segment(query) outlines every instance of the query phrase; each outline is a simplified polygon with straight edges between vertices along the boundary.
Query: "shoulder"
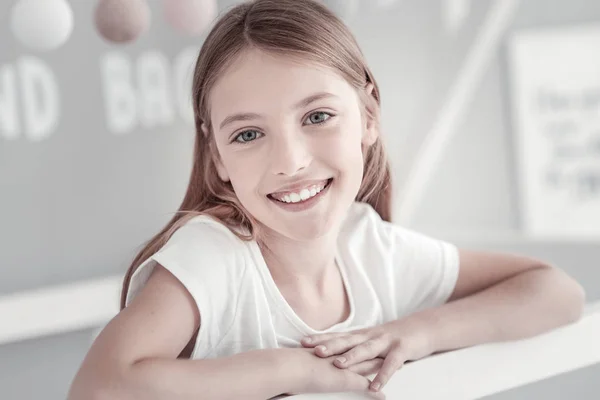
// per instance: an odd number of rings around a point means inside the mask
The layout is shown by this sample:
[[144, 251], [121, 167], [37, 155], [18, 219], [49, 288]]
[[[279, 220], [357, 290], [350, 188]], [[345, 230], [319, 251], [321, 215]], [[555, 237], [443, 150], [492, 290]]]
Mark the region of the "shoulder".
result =
[[396, 306], [394, 314], [398, 317], [423, 308], [443, 304], [449, 297], [457, 280], [459, 265], [458, 251], [455, 245], [410, 229], [382, 220], [374, 209], [369, 204], [357, 203], [351, 207], [343, 231], [341, 247], [357, 267], [361, 267], [370, 276], [379, 283], [381, 288], [388, 287], [390, 281], [393, 288], [393, 300]]
[[[171, 234], [166, 243], [140, 265], [132, 276], [129, 289], [128, 302], [135, 296], [147, 282], [156, 265], [159, 264], [181, 282], [198, 304], [212, 304], [221, 303], [225, 305], [229, 304], [230, 298], [224, 297], [224, 293], [235, 293], [245, 278], [248, 254], [246, 242], [239, 238], [226, 226], [209, 216], [202, 215], [191, 218]], [[207, 311], [205, 306], [202, 310], [203, 317]]]
[[348, 212], [340, 232], [340, 239], [345, 242], [349, 242], [351, 246], [355, 241], [363, 244], [367, 242], [376, 241], [388, 242], [391, 234], [395, 228], [393, 224], [383, 220], [374, 208], [370, 204], [359, 202], [354, 202], [351, 206]]
[[411, 264], [419, 265], [428, 264], [438, 264], [444, 262], [455, 264], [457, 256], [457, 248], [452, 244], [444, 241], [381, 219], [379, 215], [369, 204], [356, 202], [351, 207], [340, 234], [340, 244], [342, 248], [350, 248], [356, 253], [357, 249], [362, 249], [361, 253], [369, 257], [382, 256], [394, 261], [395, 267]]
[[211, 217], [202, 215], [191, 218], [173, 232], [164, 245], [140, 265], [132, 277], [127, 296], [128, 305], [147, 283], [155, 267], [159, 265], [176, 278], [193, 299], [202, 321], [194, 352], [196, 356], [204, 355], [217, 345], [234, 320], [237, 313], [239, 290], [243, 283], [248, 280], [248, 243], [239, 238], [227, 227]]
[[217, 245], [228, 246], [239, 246], [243, 245], [243, 241], [237, 236], [227, 227], [222, 223], [208, 215], [199, 215], [191, 218], [180, 227], [175, 230], [165, 245], [166, 248], [170, 245], [184, 243], [197, 246]]
[[383, 244], [398, 246], [437, 246], [443, 243], [443, 242], [422, 233], [382, 219], [375, 209], [370, 204], [359, 202], [355, 202], [350, 208], [348, 214], [341, 231], [344, 235], [346, 239], [357, 237], [364, 241], [374, 240], [379, 241]]
[[344, 224], [345, 227], [349, 227], [357, 224], [364, 223], [370, 221], [372, 222], [378, 220], [383, 222], [379, 215], [371, 205], [367, 203], [355, 201], [350, 207], [346, 218]]
[[227, 226], [207, 215], [200, 215], [192, 218], [183, 225], [175, 230], [158, 253], [170, 252], [185, 256], [185, 255], [205, 258], [210, 255], [224, 259], [240, 256], [240, 251], [243, 251], [247, 243], [234, 234]]
[[209, 282], [213, 285], [236, 285], [243, 276], [247, 265], [248, 252], [248, 243], [238, 237], [227, 227], [211, 217], [202, 215], [194, 217], [176, 230], [167, 241], [151, 258], [173, 273], [177, 272], [181, 278], [185, 278], [194, 284], [201, 285], [206, 289]]

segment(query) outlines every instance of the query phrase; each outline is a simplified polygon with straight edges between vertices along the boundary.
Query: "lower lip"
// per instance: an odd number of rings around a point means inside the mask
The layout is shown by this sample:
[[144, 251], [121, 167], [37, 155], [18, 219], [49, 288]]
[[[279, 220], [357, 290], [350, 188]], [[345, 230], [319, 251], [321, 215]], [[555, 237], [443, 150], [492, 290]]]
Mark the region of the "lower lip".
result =
[[276, 200], [268, 196], [268, 198], [277, 205], [285, 210], [294, 212], [307, 210], [315, 205], [329, 190], [332, 184], [332, 179], [330, 179], [326, 187], [314, 196], [306, 200], [295, 203], [287, 203]]

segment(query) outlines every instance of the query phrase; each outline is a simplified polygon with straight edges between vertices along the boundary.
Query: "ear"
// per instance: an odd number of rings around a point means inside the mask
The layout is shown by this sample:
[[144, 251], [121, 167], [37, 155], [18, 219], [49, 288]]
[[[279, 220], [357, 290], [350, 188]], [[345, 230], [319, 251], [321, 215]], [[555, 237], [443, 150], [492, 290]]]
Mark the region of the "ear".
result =
[[379, 122], [378, 124], [379, 113], [377, 108], [377, 104], [373, 96], [374, 85], [369, 82], [364, 89], [366, 101], [365, 102], [365, 127], [362, 140], [363, 144], [368, 147], [375, 143], [379, 135]]
[[210, 132], [206, 124], [202, 123], [201, 128], [204, 135], [207, 138], [207, 142], [209, 147], [209, 152], [211, 156], [213, 162], [216, 168], [218, 176], [222, 181], [227, 182], [230, 180], [227, 172], [221, 160], [214, 138], [211, 138]]

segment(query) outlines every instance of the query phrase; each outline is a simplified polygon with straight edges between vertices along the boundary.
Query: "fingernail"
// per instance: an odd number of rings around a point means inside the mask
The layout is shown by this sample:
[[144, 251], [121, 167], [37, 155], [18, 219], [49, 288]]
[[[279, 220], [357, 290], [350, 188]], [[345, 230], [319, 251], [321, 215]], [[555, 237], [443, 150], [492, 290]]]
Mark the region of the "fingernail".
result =
[[339, 363], [344, 364], [346, 362], [346, 358], [344, 357], [340, 357], [336, 359]]
[[327, 354], [327, 348], [324, 346], [321, 345], [319, 346], [318, 347], [323, 354]]
[[308, 337], [307, 337], [302, 340], [306, 343], [310, 343], [312, 342], [312, 338]]
[[378, 382], [371, 384], [371, 388], [375, 391], [378, 391], [382, 385]]

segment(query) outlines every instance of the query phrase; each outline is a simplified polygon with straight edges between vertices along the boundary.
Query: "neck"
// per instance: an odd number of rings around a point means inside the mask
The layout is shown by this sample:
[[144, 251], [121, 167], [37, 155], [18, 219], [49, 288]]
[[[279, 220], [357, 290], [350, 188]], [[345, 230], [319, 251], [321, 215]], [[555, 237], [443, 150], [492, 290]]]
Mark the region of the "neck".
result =
[[328, 275], [335, 267], [335, 256], [338, 232], [334, 229], [326, 235], [309, 241], [296, 241], [274, 233], [267, 234], [259, 244], [264, 258], [275, 282], [280, 286], [306, 286], [318, 288], [322, 288]]

